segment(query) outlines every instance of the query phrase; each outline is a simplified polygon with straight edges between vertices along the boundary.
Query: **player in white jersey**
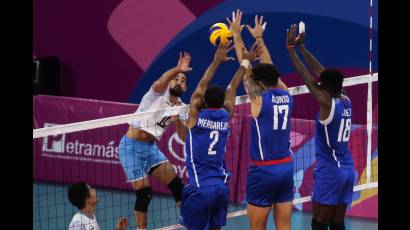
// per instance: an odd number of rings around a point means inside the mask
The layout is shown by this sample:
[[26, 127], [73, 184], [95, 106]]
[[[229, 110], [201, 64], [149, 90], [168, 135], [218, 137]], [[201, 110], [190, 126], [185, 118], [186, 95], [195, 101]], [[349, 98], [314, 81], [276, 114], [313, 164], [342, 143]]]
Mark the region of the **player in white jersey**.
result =
[[144, 95], [136, 112], [157, 111], [152, 115], [141, 120], [137, 121], [131, 123], [127, 132], [122, 138], [119, 145], [119, 159], [127, 178], [127, 182], [131, 183], [132, 186], [136, 192], [136, 200], [134, 209], [136, 222], [139, 229], [146, 229], [147, 224], [147, 210], [153, 193], [147, 176], [153, 176], [158, 179], [160, 183], [165, 184], [172, 192], [175, 200], [178, 206], [181, 199], [183, 184], [181, 179], [177, 176], [168, 160], [165, 156], [158, 148], [155, 141], [160, 139], [167, 127], [175, 123], [177, 127], [177, 131], [181, 139], [185, 141], [186, 131], [186, 115], [181, 112], [179, 116], [175, 115], [171, 116], [165, 113], [164, 109], [176, 106], [184, 105], [180, 98], [181, 94], [187, 90], [185, 73], [192, 70], [189, 66], [191, 58], [190, 54], [185, 51], [184, 55], [180, 54], [177, 66], [165, 72], [150, 88], [148, 92]]
[[[71, 230], [98, 230], [100, 229], [95, 215], [95, 211], [98, 201], [96, 190], [92, 188], [87, 184], [83, 182], [79, 182], [71, 185], [68, 189], [68, 197], [70, 202], [80, 210], [73, 216], [68, 229]], [[128, 221], [125, 217], [121, 217], [117, 223], [116, 230], [125, 230], [128, 225]]]

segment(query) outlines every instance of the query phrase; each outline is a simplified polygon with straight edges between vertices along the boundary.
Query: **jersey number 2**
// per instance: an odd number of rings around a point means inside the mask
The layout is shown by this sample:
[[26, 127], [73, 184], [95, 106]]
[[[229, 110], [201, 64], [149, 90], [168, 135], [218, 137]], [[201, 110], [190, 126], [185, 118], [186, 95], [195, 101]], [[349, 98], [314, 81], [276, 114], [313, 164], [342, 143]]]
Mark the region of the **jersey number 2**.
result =
[[212, 139], [213, 140], [210, 145], [208, 149], [208, 155], [216, 155], [217, 151], [212, 149], [214, 148], [214, 146], [218, 141], [219, 136], [219, 132], [215, 130], [214, 130], [210, 132], [210, 139]]

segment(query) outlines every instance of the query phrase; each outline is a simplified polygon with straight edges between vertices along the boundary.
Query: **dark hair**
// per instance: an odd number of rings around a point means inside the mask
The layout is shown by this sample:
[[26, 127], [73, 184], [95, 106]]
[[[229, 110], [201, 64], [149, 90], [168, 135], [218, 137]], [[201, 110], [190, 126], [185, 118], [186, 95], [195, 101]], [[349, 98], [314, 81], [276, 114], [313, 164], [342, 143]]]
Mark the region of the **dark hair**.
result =
[[276, 86], [278, 82], [278, 78], [280, 77], [280, 74], [274, 65], [266, 63], [258, 63], [252, 70], [253, 74], [253, 78], [255, 81], [259, 81], [263, 83], [264, 85], [269, 86]]
[[224, 105], [223, 104], [225, 97], [225, 92], [220, 86], [216, 85], [210, 85], [205, 92], [204, 99], [207, 106], [207, 107], [216, 108], [220, 108]]
[[320, 86], [331, 94], [332, 97], [338, 97], [342, 92], [343, 80], [344, 76], [340, 71], [332, 69], [325, 69], [320, 75]]
[[86, 199], [90, 196], [90, 191], [88, 185], [84, 182], [78, 182], [69, 186], [68, 191], [68, 198], [71, 204], [72, 204], [78, 208], [78, 209], [82, 209], [85, 207], [85, 203]]

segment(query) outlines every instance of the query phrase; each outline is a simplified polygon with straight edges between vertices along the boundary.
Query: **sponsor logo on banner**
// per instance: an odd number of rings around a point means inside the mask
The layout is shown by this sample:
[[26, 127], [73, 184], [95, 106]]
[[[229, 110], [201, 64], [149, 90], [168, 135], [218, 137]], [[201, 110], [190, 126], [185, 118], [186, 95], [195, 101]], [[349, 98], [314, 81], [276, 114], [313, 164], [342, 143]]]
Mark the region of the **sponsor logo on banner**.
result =
[[[51, 135], [43, 138], [42, 151], [42, 157], [54, 158], [83, 161], [100, 162], [112, 164], [119, 164], [118, 157], [118, 147], [119, 146], [115, 147], [115, 140], [108, 140], [107, 144], [101, 144], [89, 143], [85, 140], [81, 138], [66, 138], [71, 134], [61, 134], [57, 135]], [[44, 127], [49, 127], [59, 125], [54, 123], [44, 123]]]
[[186, 154], [185, 143], [179, 136], [177, 132], [175, 132], [169, 137], [168, 141], [168, 145], [167, 145], [169, 153], [177, 160], [178, 164], [174, 165], [173, 163], [172, 166], [177, 175], [181, 178], [188, 178], [188, 174], [187, 172], [185, 163], [186, 159]]

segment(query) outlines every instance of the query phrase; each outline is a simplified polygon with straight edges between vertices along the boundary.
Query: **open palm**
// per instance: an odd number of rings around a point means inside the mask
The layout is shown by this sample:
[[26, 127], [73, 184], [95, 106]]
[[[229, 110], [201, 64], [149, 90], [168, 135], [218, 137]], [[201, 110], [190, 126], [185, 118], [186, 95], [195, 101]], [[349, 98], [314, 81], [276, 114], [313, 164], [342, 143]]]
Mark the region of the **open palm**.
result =
[[188, 72], [193, 70], [191, 69], [193, 68], [189, 67], [191, 59], [191, 57], [189, 53], [185, 51], [183, 55], [181, 51], [179, 54], [179, 58], [178, 62], [177, 67], [181, 72]]

